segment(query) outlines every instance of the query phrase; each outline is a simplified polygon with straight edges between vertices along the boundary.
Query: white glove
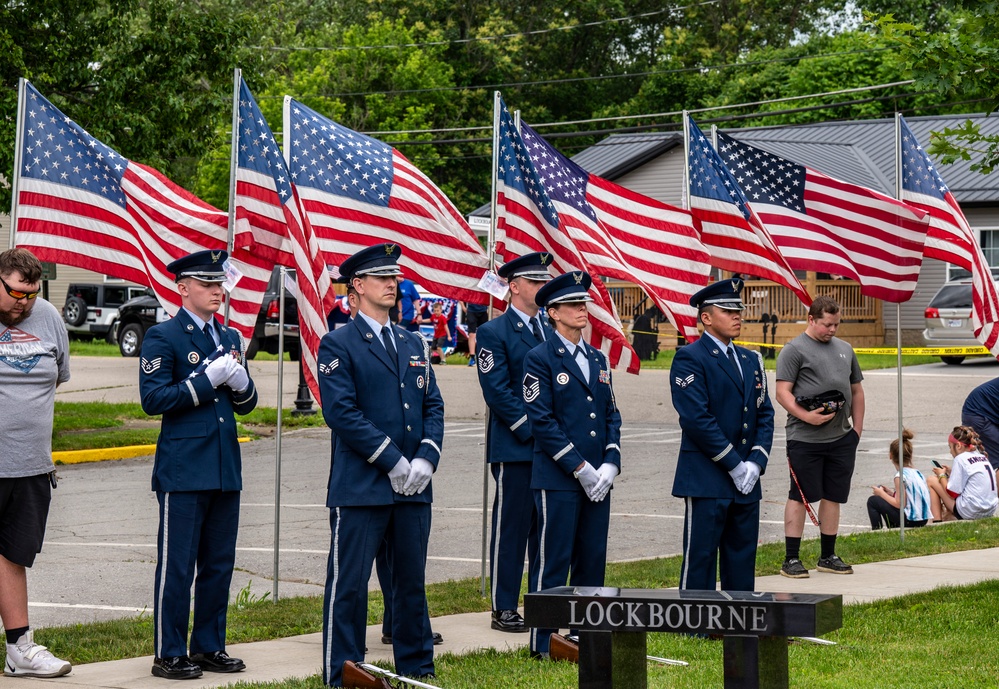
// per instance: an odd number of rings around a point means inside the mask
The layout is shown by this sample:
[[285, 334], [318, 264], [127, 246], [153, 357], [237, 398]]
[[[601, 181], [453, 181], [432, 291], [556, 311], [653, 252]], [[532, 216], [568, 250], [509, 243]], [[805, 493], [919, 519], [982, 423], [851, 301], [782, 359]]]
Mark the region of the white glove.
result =
[[247, 370], [238, 361], [233, 355], [225, 357], [231, 362], [230, 367], [230, 373], [226, 383], [232, 390], [238, 393], [244, 392], [249, 386], [249, 378]]
[[742, 493], [748, 495], [754, 488], [759, 478], [761, 472], [761, 468], [757, 463], [750, 461], [743, 462], [747, 466], [747, 471], [742, 484], [739, 488]]
[[400, 494], [404, 494], [404, 490], [410, 471], [410, 462], [403, 456], [388, 474], [393, 491]]
[[749, 469], [745, 461], [742, 461], [728, 472], [732, 479], [737, 489], [742, 493], [742, 486]]
[[593, 466], [588, 462], [584, 462], [583, 467], [574, 473], [589, 498], [593, 500], [595, 495], [594, 490], [599, 480], [599, 476]]
[[423, 458], [417, 458], [411, 461], [409, 476], [403, 488], [403, 494], [408, 495], [421, 494], [425, 489], [429, 483], [434, 471], [434, 467], [432, 463]]
[[208, 364], [205, 370], [205, 374], [210, 381], [213, 387], [217, 387], [228, 380], [230, 373], [229, 361], [230, 357], [224, 356], [220, 356]]
[[598, 481], [593, 491], [592, 501], [599, 502], [605, 498], [612, 486], [615, 479], [619, 472], [618, 467], [614, 464], [608, 462], [603, 464], [596, 470], [598, 477]]

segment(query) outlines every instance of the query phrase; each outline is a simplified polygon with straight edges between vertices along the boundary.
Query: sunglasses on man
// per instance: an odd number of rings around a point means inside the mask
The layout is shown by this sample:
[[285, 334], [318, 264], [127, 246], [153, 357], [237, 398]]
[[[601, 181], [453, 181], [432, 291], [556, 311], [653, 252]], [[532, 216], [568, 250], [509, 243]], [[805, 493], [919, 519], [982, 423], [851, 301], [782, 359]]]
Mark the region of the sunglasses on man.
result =
[[0, 282], [9, 296], [16, 300], [25, 299], [30, 300], [36, 298], [41, 290], [37, 290], [30, 292], [28, 292], [12, 289], [8, 283], [0, 277]]

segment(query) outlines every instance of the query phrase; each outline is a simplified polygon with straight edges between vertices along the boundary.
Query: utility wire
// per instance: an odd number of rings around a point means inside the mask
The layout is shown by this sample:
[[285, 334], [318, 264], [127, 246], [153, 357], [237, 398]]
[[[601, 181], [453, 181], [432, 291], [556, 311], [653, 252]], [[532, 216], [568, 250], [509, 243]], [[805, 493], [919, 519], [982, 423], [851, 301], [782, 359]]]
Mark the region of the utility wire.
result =
[[644, 13], [608, 19], [523, 32], [503, 34], [494, 36], [472, 37], [468, 38], [403, 44], [388, 44], [365, 46], [247, 46], [251, 49], [284, 52], [349, 51], [358, 50], [395, 49], [429, 47], [445, 45], [459, 45], [480, 42], [488, 42], [528, 36], [534, 36], [557, 32], [562, 32], [651, 17], [662, 14], [703, 6], [717, 4], [719, 0], [706, 0], [687, 5], [670, 7]]
[[[805, 55], [725, 64], [617, 74], [515, 82], [461, 86], [437, 87], [431, 88], [344, 92], [315, 94], [305, 94], [300, 97], [334, 98], [376, 95], [400, 95], [422, 93], [488, 90], [589, 82], [628, 78], [636, 78], [663, 75], [748, 68], [765, 65], [879, 52], [890, 50], [888, 46], [814, 55]], [[257, 100], [283, 98], [283, 96], [260, 96]]]

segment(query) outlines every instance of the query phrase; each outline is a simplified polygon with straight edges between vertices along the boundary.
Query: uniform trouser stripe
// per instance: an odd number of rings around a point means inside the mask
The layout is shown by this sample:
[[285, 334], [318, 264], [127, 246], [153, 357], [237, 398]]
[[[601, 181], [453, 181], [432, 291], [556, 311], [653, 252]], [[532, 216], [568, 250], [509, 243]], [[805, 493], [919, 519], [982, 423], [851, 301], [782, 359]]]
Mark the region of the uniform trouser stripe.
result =
[[[542, 590], [543, 573], [545, 569], [546, 537], [548, 525], [547, 502], [547, 491], [540, 489], [539, 537], [539, 548], [538, 550], [536, 580], [532, 587], [534, 591], [538, 591]], [[530, 648], [535, 651], [538, 647], [538, 628], [532, 627], [530, 633]]]
[[685, 497], [685, 529], [683, 543], [684, 548], [682, 564], [682, 568], [679, 589], [687, 589], [687, 576], [689, 571], [690, 561], [690, 550], [692, 542], [691, 538], [693, 517], [692, 501], [692, 497]]
[[[332, 533], [331, 544], [331, 549], [329, 557], [329, 575], [332, 580], [329, 588], [332, 593], [328, 605], [328, 611], [326, 623], [326, 629], [331, 629], [333, 622], [333, 615], [336, 587], [339, 576], [339, 541], [340, 507], [334, 509], [336, 525]], [[324, 658], [325, 674], [327, 678], [331, 675], [332, 634], [327, 634], [325, 639]]]
[[493, 513], [493, 548], [491, 565], [491, 606], [493, 611], [497, 610], [497, 589], [499, 577], [499, 567], [500, 561], [499, 554], [503, 524], [504, 486], [504, 465], [500, 462], [498, 473], [496, 477], [496, 494]]
[[163, 657], [162, 647], [163, 643], [163, 613], [164, 593], [167, 579], [166, 575], [168, 562], [169, 524], [169, 507], [170, 493], [166, 492], [164, 496], [161, 521], [162, 525], [162, 532], [160, 546], [160, 557], [158, 563], [157, 572], [159, 580], [159, 587], [156, 595], [157, 599], [156, 610], [155, 657]]

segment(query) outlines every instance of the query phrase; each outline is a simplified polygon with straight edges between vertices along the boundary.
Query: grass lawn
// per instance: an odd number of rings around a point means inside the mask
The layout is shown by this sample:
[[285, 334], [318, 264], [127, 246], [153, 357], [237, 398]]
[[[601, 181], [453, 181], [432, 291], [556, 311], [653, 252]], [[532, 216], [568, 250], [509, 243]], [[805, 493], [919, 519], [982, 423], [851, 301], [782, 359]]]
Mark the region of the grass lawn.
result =
[[[850, 606], [845, 613], [844, 629], [827, 637], [841, 644], [836, 647], [795, 646], [790, 660], [798, 683], [807, 671], [808, 682], [797, 686], [846, 687], [995, 687], [997, 657], [991, 649], [999, 639], [999, 583], [992, 582], [969, 588], [923, 594], [867, 605]], [[999, 519], [955, 523], [907, 531], [903, 548], [896, 532], [870, 532], [840, 537], [836, 549], [848, 561], [855, 564], [979, 548], [999, 547]], [[134, 618], [37, 630], [37, 640], [77, 664], [152, 654], [152, 624], [150, 612]], [[252, 589], [237, 593], [229, 613], [228, 643], [255, 641], [321, 631], [322, 598], [284, 598], [275, 603], [257, 598]], [[576, 670], [553, 665], [528, 662], [526, 652], [500, 653], [489, 651], [458, 658], [442, 657], [437, 671], [447, 677], [447, 687], [498, 686], [485, 680], [491, 671], [504, 678], [501, 686], [544, 687], [567, 686]], [[650, 654], [691, 661], [691, 668], [655, 668], [653, 686], [701, 687], [721, 685], [721, 650], [719, 644], [666, 634], [650, 635]], [[681, 558], [672, 557], [608, 565], [607, 585], [641, 588], [676, 587]], [[428, 600], [432, 616], [489, 610], [489, 600], [481, 597], [476, 578], [428, 585]], [[783, 543], [761, 544], [757, 559], [757, 575], [776, 575], [783, 559]], [[379, 623], [383, 611], [380, 593], [369, 594], [368, 623]], [[933, 683], [934, 673], [946, 666], [960, 668], [960, 679], [951, 674], [951, 684]], [[807, 540], [802, 545], [802, 560], [813, 561], [818, 556], [818, 540]], [[990, 671], [993, 685], [980, 680]], [[980, 650], [973, 663], [966, 654]], [[269, 590], [268, 582], [261, 582], [262, 589]], [[910, 677], [920, 681], [907, 684]]]
[[[85, 403], [56, 401], [55, 406], [52, 445], [53, 451], [81, 450], [155, 444], [160, 428], [160, 416], [147, 416], [138, 403], [113, 403], [99, 402]], [[259, 407], [251, 413], [237, 418], [238, 431], [241, 436], [257, 437], [272, 434], [277, 423], [277, 408]], [[288, 408], [283, 414], [282, 424], [285, 430], [308, 427], [324, 427], [325, 423], [321, 414], [310, 416], [294, 416]]]

